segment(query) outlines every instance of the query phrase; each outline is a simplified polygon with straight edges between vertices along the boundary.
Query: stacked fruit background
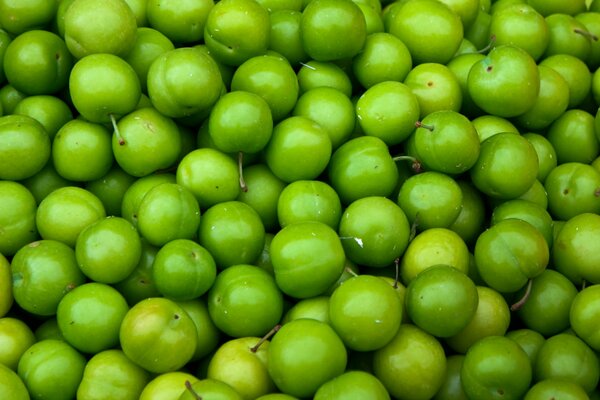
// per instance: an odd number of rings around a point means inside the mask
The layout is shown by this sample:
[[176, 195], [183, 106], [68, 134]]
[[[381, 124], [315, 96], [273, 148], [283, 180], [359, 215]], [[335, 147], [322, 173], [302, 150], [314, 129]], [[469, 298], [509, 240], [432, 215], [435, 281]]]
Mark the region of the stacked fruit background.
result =
[[425, 399], [485, 400], [600, 399], [600, 0], [0, 0], [0, 399], [160, 400]]

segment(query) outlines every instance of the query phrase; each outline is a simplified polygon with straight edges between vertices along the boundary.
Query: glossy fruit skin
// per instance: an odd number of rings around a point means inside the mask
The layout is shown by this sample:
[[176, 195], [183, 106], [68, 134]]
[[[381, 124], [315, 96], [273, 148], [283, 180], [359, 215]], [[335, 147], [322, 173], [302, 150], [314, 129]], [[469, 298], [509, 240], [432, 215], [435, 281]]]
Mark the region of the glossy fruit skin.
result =
[[565, 380], [557, 379], [549, 379], [538, 382], [529, 389], [524, 398], [524, 400], [534, 400], [555, 397], [559, 397], [566, 400], [580, 400], [589, 399], [588, 394], [579, 385]]
[[371, 196], [387, 196], [391, 194], [397, 182], [398, 176], [398, 171], [384, 142], [380, 138], [364, 136], [349, 140], [334, 152], [330, 161], [328, 172], [332, 186], [338, 193], [343, 204], [347, 204], [362, 197]]
[[414, 156], [420, 161], [425, 169], [444, 173], [452, 175], [464, 173], [474, 166], [480, 154], [480, 140], [475, 128], [468, 118], [457, 112], [446, 110], [432, 113], [421, 120], [421, 126], [414, 130], [411, 140], [411, 145], [415, 152]]
[[202, 39], [204, 34], [204, 28], [208, 14], [214, 5], [214, 2], [210, 0], [196, 2], [186, 1], [181, 3], [175, 2], [170, 2], [150, 1], [144, 5], [145, 9], [144, 18], [147, 18], [149, 25], [165, 34], [171, 40], [176, 43], [187, 43], [196, 42]]
[[51, 156], [50, 138], [41, 124], [32, 117], [17, 115], [5, 115], [0, 117], [0, 179], [11, 180], [20, 180], [32, 177], [43, 168]]
[[316, 392], [314, 398], [316, 400], [325, 400], [345, 398], [349, 400], [369, 398], [375, 400], [385, 400], [390, 399], [390, 395], [381, 382], [373, 375], [363, 371], [356, 370], [354, 371], [349, 371], [323, 384]]
[[35, 216], [37, 208], [36, 200], [31, 192], [23, 185], [17, 182], [2, 180], [0, 183], [0, 223], [3, 227], [0, 233], [0, 253], [6, 256], [12, 256], [23, 246], [35, 240], [38, 236], [35, 221]]
[[549, 261], [549, 248], [547, 242], [539, 231], [530, 224], [524, 221], [516, 219], [506, 219], [488, 229], [480, 235], [476, 243], [474, 252], [477, 268], [483, 279], [489, 286], [503, 293], [513, 292], [523, 287], [529, 279], [537, 276], [543, 272]]
[[57, 171], [63, 178], [73, 181], [89, 181], [98, 179], [107, 173], [113, 165], [114, 157], [112, 152], [111, 137], [111, 132], [102, 125], [76, 119], [66, 123], [56, 132], [52, 144], [52, 158], [53, 164]]
[[[319, 61], [328, 61], [345, 59], [355, 56], [363, 47], [367, 34], [367, 28], [364, 14], [355, 3], [345, 0], [319, 0], [314, 3], [310, 2], [303, 10], [300, 25], [303, 46], [307, 54], [313, 59]], [[331, 23], [335, 20], [335, 24]]]
[[141, 258], [141, 241], [138, 233], [133, 225], [122, 217], [107, 217], [92, 224], [83, 229], [77, 238], [75, 252], [78, 264], [84, 274], [95, 281], [105, 283], [116, 283], [126, 278], [135, 268]]
[[538, 158], [539, 167], [537, 179], [541, 183], [545, 182], [545, 180], [550, 171], [556, 167], [558, 163], [556, 151], [548, 139], [542, 135], [534, 133], [526, 133], [521, 136], [526, 138], [535, 148]]
[[338, 230], [346, 256], [352, 261], [361, 265], [373, 267], [385, 267], [390, 265], [403, 254], [409, 242], [410, 228], [408, 220], [404, 212], [399, 206], [389, 199], [384, 197], [366, 197], [352, 202], [344, 211], [341, 217]]
[[332, 187], [325, 182], [318, 180], [298, 180], [287, 185], [283, 188], [277, 200], [277, 218], [280, 226], [284, 227], [293, 223], [314, 220], [324, 223], [337, 231], [342, 214], [342, 206], [338, 195]]
[[470, 171], [471, 180], [479, 190], [491, 197], [503, 199], [509, 199], [518, 197], [527, 191], [536, 179], [539, 168], [537, 154], [533, 146], [522, 136], [505, 132], [494, 135], [481, 142], [480, 156]]
[[508, 304], [502, 295], [498, 292], [486, 286], [476, 286], [478, 299], [477, 308], [473, 317], [463, 329], [455, 335], [445, 339], [445, 343], [452, 349], [460, 354], [466, 354], [470, 347], [482, 339], [489, 336], [502, 336], [507, 333], [511, 319], [511, 313]]
[[437, 337], [447, 337], [454, 336], [467, 326], [476, 313], [478, 302], [478, 293], [475, 285], [468, 276], [452, 267], [445, 265], [437, 265], [429, 268], [419, 274], [408, 284], [405, 301], [410, 320], [416, 325], [427, 332]]
[[550, 67], [540, 64], [538, 67], [540, 79], [540, 87], [536, 101], [530, 109], [524, 113], [516, 117], [516, 121], [526, 129], [537, 130], [548, 127], [551, 123], [562, 115], [567, 109], [569, 105], [570, 91], [569, 85], [562, 75]]
[[192, 385], [198, 382], [199, 378], [188, 372], [176, 371], [159, 374], [146, 384], [139, 397], [139, 400], [150, 400], [159, 397], [172, 398], [176, 399], [181, 396], [186, 392], [185, 386], [185, 382], [189, 381]]
[[210, 359], [207, 369], [207, 378], [220, 381], [229, 385], [242, 396], [247, 399], [255, 399], [263, 395], [277, 391], [275, 385], [268, 373], [267, 366], [267, 360], [269, 349], [269, 341], [262, 342], [257, 349], [253, 348], [260, 342], [260, 337], [244, 337], [230, 340], [224, 343], [218, 348]]
[[364, 46], [361, 52], [354, 57], [352, 67], [354, 74], [363, 87], [367, 89], [378, 83], [388, 81], [394, 81], [403, 82], [412, 67], [412, 57], [406, 46], [400, 39], [388, 32], [376, 32], [367, 35]]
[[137, 24], [135, 15], [129, 6], [124, 2], [113, 0], [106, 2], [100, 7], [92, 1], [86, 0], [78, 0], [71, 3], [76, 6], [67, 8], [64, 15], [64, 31], [65, 41], [69, 50], [77, 58], [81, 58], [87, 55], [97, 53], [106, 53], [124, 56], [133, 46]]
[[137, 75], [131, 66], [118, 56], [106, 53], [88, 55], [76, 62], [69, 76], [69, 89], [72, 101], [78, 112], [91, 122], [102, 123], [111, 123], [111, 116], [118, 119], [134, 110], [140, 100], [141, 88]]
[[420, 64], [415, 66], [410, 70], [405, 79], [404, 83], [409, 86], [417, 98], [419, 105], [420, 117], [422, 118], [436, 111], [449, 110], [457, 112], [461, 109], [462, 101], [462, 93], [459, 81], [449, 68], [444, 64], [430, 62]]
[[24, 353], [19, 362], [18, 373], [23, 380], [32, 398], [59, 398], [63, 395], [71, 399], [75, 394], [82, 378], [86, 360], [83, 355], [78, 352], [64, 341], [48, 339], [39, 341], [33, 345]]
[[219, 269], [224, 269], [235, 264], [252, 264], [260, 255], [264, 245], [265, 235], [265, 229], [259, 215], [248, 205], [239, 201], [229, 201], [219, 203], [206, 210], [200, 222], [198, 234], [198, 243], [207, 249], [212, 255]]
[[485, 206], [482, 194], [469, 182], [465, 180], [456, 180], [462, 192], [462, 201], [461, 210], [458, 216], [450, 226], [449, 228], [456, 233], [468, 244], [473, 244], [480, 233], [484, 230], [486, 213]]
[[295, 298], [306, 298], [323, 294], [338, 278], [342, 273], [346, 258], [341, 242], [336, 232], [328, 226], [320, 222], [309, 221], [295, 223], [287, 226], [276, 233], [270, 245], [270, 251], [276, 282], [282, 292]]
[[355, 106], [347, 95], [334, 87], [320, 86], [311, 89], [300, 95], [292, 112], [293, 116], [302, 116], [310, 119], [325, 128], [330, 137], [333, 150], [337, 149], [350, 138], [354, 130], [356, 122], [355, 111]]
[[[407, 46], [413, 58], [414, 63], [435, 62], [443, 64], [449, 61], [459, 48], [463, 35], [463, 28], [460, 18], [443, 3], [432, 1], [424, 2], [408, 2], [399, 7], [397, 12], [393, 13], [386, 31], [400, 38]], [[421, 29], [427, 25], [430, 29]]]
[[271, 110], [268, 103], [260, 95], [240, 89], [227, 93], [219, 98], [211, 110], [209, 118], [209, 133], [216, 147], [220, 150], [227, 153], [242, 151], [242, 152], [255, 153], [263, 149], [271, 137], [273, 129], [273, 120]]
[[146, 384], [150, 381], [150, 377], [149, 373], [138, 366], [128, 359], [121, 350], [113, 349], [100, 352], [95, 354], [86, 364], [81, 382], [77, 390], [77, 398], [89, 400], [99, 400], [108, 396], [113, 399], [118, 400], [124, 400], [138, 398]]
[[600, 212], [600, 204], [598, 201], [598, 195], [600, 192], [600, 172], [588, 164], [577, 162], [573, 162], [559, 165], [551, 171], [546, 178], [544, 184], [548, 197], [548, 208], [552, 216], [557, 219], [566, 221], [582, 213], [596, 213]]
[[552, 68], [560, 74], [567, 83], [569, 87], [569, 99], [568, 108], [575, 108], [581, 105], [587, 96], [591, 87], [592, 75], [588, 67], [584, 61], [572, 55], [566, 54], [556, 54], [544, 58], [539, 64]]
[[152, 267], [152, 277], [159, 292], [165, 297], [179, 301], [191, 300], [200, 297], [210, 289], [214, 282], [217, 272], [216, 264], [211, 254], [204, 248], [192, 240], [186, 239], [174, 239], [163, 245], [156, 254]]
[[268, 371], [277, 387], [284, 393], [299, 397], [308, 397], [313, 395], [321, 385], [344, 372], [347, 361], [347, 352], [341, 339], [329, 325], [315, 320], [307, 319], [298, 319], [282, 326], [271, 341], [267, 358]]
[[598, 332], [593, 323], [590, 323], [598, 314], [600, 286], [596, 285], [590, 285], [575, 295], [570, 308], [569, 318], [571, 329], [581, 338], [595, 351], [600, 347], [600, 342], [598, 338]]
[[194, 194], [202, 210], [204, 210], [220, 202], [234, 200], [238, 197], [240, 190], [238, 166], [234, 160], [224, 153], [215, 149], [207, 148], [199, 148], [187, 154], [179, 163], [176, 171], [177, 183], [191, 190]]
[[217, 327], [231, 337], [260, 336], [265, 334], [278, 323], [283, 313], [283, 297], [281, 292], [278, 288], [272, 275], [260, 268], [253, 265], [238, 264], [230, 267], [220, 272], [210, 290], [207, 298], [209, 315]]
[[265, 53], [268, 47], [270, 30], [269, 21], [269, 13], [260, 3], [243, 0], [229, 0], [224, 2], [219, 2], [212, 7], [207, 18], [204, 30], [204, 41], [214, 58], [227, 65], [238, 66], [250, 58]]
[[303, 94], [312, 89], [319, 87], [331, 87], [341, 92], [349, 98], [352, 96], [353, 89], [351, 80], [348, 73], [347, 69], [343, 68], [333, 61], [319, 61], [311, 60], [302, 64], [296, 74], [296, 78], [299, 85], [299, 94]]
[[408, 219], [411, 224], [416, 224], [419, 231], [434, 228], [448, 228], [456, 219], [459, 215], [462, 203], [462, 192], [455, 180], [447, 175], [434, 171], [428, 171], [411, 176], [403, 183], [398, 194], [397, 202], [400, 207], [405, 213]]
[[19, 400], [28, 400], [31, 398], [26, 386], [16, 372], [15, 372], [3, 364], [0, 364], [0, 391], [4, 394], [8, 396], [12, 399]]
[[179, 400], [195, 400], [199, 396], [202, 398], [220, 398], [230, 400], [243, 400], [244, 398], [231, 387], [227, 384], [218, 380], [207, 378], [206, 379], [198, 380], [192, 383], [193, 395], [190, 390], [184, 389], [180, 397], [176, 398]]
[[494, 399], [500, 397], [508, 399], [521, 399], [528, 389], [532, 379], [532, 368], [526, 353], [514, 341], [502, 336], [490, 336], [475, 343], [468, 351], [464, 360], [461, 372], [461, 378], [465, 392], [469, 398], [488, 399]]
[[414, 125], [420, 115], [420, 106], [416, 96], [405, 83], [393, 81], [384, 81], [372, 85], [361, 95], [356, 104], [356, 112], [358, 119], [358, 123], [366, 135], [380, 137], [387, 145], [395, 145], [404, 141], [414, 130]]
[[550, 249], [553, 243], [553, 236], [554, 222], [549, 212], [539, 204], [526, 200], [516, 199], [514, 200], [509, 200], [500, 204], [493, 209], [490, 222], [492, 226], [500, 221], [513, 218], [524, 220], [532, 225], [540, 231], [544, 237]]
[[469, 73], [468, 80], [468, 90], [474, 102], [486, 112], [503, 117], [515, 117], [529, 110], [534, 104], [539, 92], [539, 72], [534, 59], [526, 52], [518, 47], [511, 45], [502, 45], [491, 50], [488, 56], [475, 64]]
[[575, 109], [567, 111], [555, 120], [549, 128], [547, 134], [548, 139], [556, 150], [558, 163], [579, 162], [586, 164], [591, 163], [600, 153], [600, 144], [594, 126], [594, 116], [590, 113], [586, 111]]
[[375, 351], [373, 358], [373, 373], [384, 385], [392, 397], [400, 399], [429, 399], [438, 391], [442, 384], [446, 373], [446, 358], [442, 347], [438, 340], [414, 325], [408, 324], [402, 324], [395, 337], [384, 347]]
[[0, 349], [0, 363], [16, 372], [19, 360], [26, 350], [37, 341], [30, 327], [24, 322], [19, 319], [11, 317], [2, 317], [0, 320], [0, 342], [2, 345]]
[[200, 223], [200, 209], [197, 201], [192, 192], [181, 185], [174, 183], [164, 183], [153, 188], [145, 195], [140, 204], [137, 213], [138, 222], [137, 227], [140, 234], [153, 245], [162, 246], [173, 240], [180, 239], [191, 239], [195, 237]]
[[160, 170], [167, 169], [175, 164], [182, 149], [182, 143], [177, 125], [172, 119], [162, 114], [153, 107], [144, 107], [128, 114], [119, 120], [117, 124], [119, 135], [115, 131], [112, 136], [112, 149], [116, 161], [124, 171], [135, 177], [143, 177]]
[[574, 335], [566, 333], [561, 333], [548, 338], [541, 347], [533, 369], [535, 381], [539, 381], [552, 378], [557, 379], [564, 379], [580, 385], [588, 393], [594, 390], [598, 382], [600, 375], [600, 370], [598, 358], [592, 349], [582, 340], [578, 337]]
[[[527, 327], [536, 331], [547, 337], [557, 334], [567, 329], [571, 325], [569, 319], [572, 304], [578, 292], [574, 284], [566, 277], [554, 270], [547, 269], [533, 280], [531, 291], [524, 305], [518, 310], [517, 314]], [[525, 293], [522, 290], [518, 292], [517, 297]]]
[[430, 267], [440, 264], [444, 264], [449, 265], [466, 274], [469, 269], [469, 250], [466, 244], [458, 234], [446, 228], [431, 228], [417, 234], [409, 244], [403, 256], [400, 261], [400, 273], [403, 284], [407, 285], [421, 272]]
[[296, 102], [299, 92], [299, 81], [296, 76], [296, 74], [289, 61], [278, 54], [268, 54], [254, 57], [244, 62], [241, 66], [236, 69], [231, 81], [231, 91], [242, 90], [256, 94], [262, 97], [267, 103], [271, 111], [273, 121], [280, 121], [291, 112]]
[[149, 298], [139, 302], [130, 309], [125, 316], [121, 325], [119, 336], [122, 349], [129, 359], [149, 372], [160, 373], [174, 371], [182, 367], [193, 357], [196, 347], [197, 333], [194, 323], [185, 311], [173, 301], [163, 298]]
[[35, 315], [50, 316], [54, 315], [61, 299], [69, 290], [84, 283], [85, 277], [77, 265], [73, 249], [60, 242], [52, 240], [43, 240], [33, 242], [21, 248], [14, 256], [11, 262], [12, 279], [13, 285], [12, 289], [15, 302], [23, 309]]
[[349, 279], [333, 291], [329, 304], [329, 316], [331, 325], [344, 342], [347, 348], [359, 351], [371, 351], [383, 347], [397, 334], [402, 318], [402, 303], [392, 287], [379, 277], [368, 275], [360, 275]]
[[102, 283], [90, 282], [77, 287], [66, 294], [58, 305], [56, 318], [61, 333], [67, 342], [79, 351], [92, 354], [117, 346], [119, 342], [119, 329], [122, 321], [129, 308], [125, 299], [116, 289]]
[[266, 145], [264, 153], [266, 164], [275, 175], [283, 181], [289, 183], [301, 180], [310, 180], [318, 178], [327, 167], [332, 153], [332, 143], [327, 130], [315, 121], [303, 116], [291, 116], [281, 121], [274, 127], [272, 136]]
[[9, 83], [13, 85], [16, 89], [28, 95], [54, 94], [61, 90], [67, 85], [69, 72], [73, 64], [72, 58], [64, 41], [54, 33], [42, 30], [32, 30], [23, 33], [13, 39], [6, 49], [4, 57], [4, 72]]
[[301, 62], [310, 60], [304, 49], [302, 44], [300, 30], [300, 24], [302, 13], [296, 10], [278, 10], [270, 13], [270, 22], [269, 49], [270, 49], [284, 56], [289, 61], [292, 66], [296, 66]]

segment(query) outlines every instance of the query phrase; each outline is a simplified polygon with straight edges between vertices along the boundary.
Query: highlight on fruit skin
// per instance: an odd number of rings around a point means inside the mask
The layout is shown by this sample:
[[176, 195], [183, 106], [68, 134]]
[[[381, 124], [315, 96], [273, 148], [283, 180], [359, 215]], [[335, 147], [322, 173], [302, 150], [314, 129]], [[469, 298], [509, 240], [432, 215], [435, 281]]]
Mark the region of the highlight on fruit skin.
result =
[[0, 0], [0, 397], [17, 400], [54, 398], [103, 399], [373, 399], [377, 400], [599, 398], [600, 219], [600, 0], [56, 0]]

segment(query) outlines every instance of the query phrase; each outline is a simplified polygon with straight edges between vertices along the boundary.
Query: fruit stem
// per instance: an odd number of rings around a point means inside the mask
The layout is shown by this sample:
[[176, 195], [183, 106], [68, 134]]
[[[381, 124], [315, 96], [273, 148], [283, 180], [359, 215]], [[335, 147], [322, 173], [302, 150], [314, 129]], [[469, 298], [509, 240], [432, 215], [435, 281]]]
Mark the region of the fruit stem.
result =
[[433, 132], [435, 128], [433, 125], [427, 125], [422, 123], [422, 121], [416, 121], [415, 123], [415, 127], [418, 128], [423, 128]]
[[411, 168], [414, 172], [418, 173], [422, 172], [422, 165], [419, 160], [414, 157], [406, 155], [402, 155], [391, 158], [395, 161], [411, 161]]
[[239, 152], [238, 153], [238, 164], [239, 178], [239, 182], [241, 189], [243, 192], [247, 192], [248, 188], [243, 176], [243, 152], [241, 151]]
[[316, 68], [315, 67], [302, 62], [299, 62], [300, 66], [301, 64], [302, 66], [312, 70], [316, 70]]
[[112, 125], [116, 136], [118, 140], [119, 145], [121, 145], [121, 146], [125, 144], [125, 141], [121, 135], [117, 123], [117, 122], [115, 117], [113, 113], [109, 114]]
[[250, 349], [251, 352], [256, 353], [261, 345], [266, 341], [270, 339], [281, 327], [281, 325], [277, 324], [264, 336], [258, 341], [256, 345], [251, 348]]
[[188, 380], [186, 380], [185, 383], [186, 389], [191, 392], [192, 396], [197, 400], [202, 400], [202, 397], [196, 393], [192, 386], [191, 382]]
[[511, 311], [517, 311], [522, 308], [523, 305], [525, 304], [529, 297], [531, 292], [533, 279], [529, 279], [525, 292], [521, 298], [520, 300], [519, 300], [510, 307]]
[[596, 35], [586, 30], [578, 29], [580, 28], [576, 28], [573, 30], [575, 34], [576, 33], [586, 37], [592, 41], [597, 41], [600, 39]]
[[418, 211], [413, 222], [411, 225], [409, 238], [409, 242], [413, 240], [417, 233], [418, 222], [419, 218], [419, 214]]
[[488, 44], [483, 48], [477, 51], [476, 53], [482, 54], [487, 52], [493, 48], [495, 44], [496, 40], [496, 37], [493, 33], [490, 37], [490, 40]]
[[359, 275], [350, 268], [351, 267], [346, 266], [345, 269], [345, 271], [354, 277], [358, 276]]

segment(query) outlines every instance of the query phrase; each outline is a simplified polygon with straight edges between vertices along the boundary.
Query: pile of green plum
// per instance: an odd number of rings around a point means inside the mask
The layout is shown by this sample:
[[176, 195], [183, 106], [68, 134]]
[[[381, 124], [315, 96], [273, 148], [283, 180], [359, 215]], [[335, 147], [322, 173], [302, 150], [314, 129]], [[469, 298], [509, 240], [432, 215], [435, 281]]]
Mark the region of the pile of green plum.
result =
[[269, 400], [304, 399], [327, 400], [488, 400], [600, 400], [600, 0], [0, 0], [0, 398], [11, 400]]

